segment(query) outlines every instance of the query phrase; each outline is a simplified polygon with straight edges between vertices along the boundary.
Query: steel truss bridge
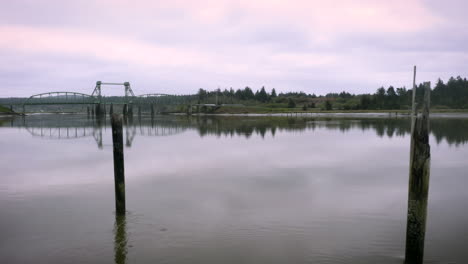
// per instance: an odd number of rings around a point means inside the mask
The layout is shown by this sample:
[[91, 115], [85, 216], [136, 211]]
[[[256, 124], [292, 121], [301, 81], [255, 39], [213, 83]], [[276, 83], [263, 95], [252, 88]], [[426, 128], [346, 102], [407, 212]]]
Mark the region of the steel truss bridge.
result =
[[[47, 92], [33, 95], [26, 99], [21, 105], [23, 113], [26, 113], [26, 106], [61, 105], [80, 105], [93, 106], [92, 110], [97, 114], [105, 112], [105, 105], [127, 105], [130, 112], [133, 104], [141, 105], [144, 104], [152, 104], [156, 103], [163, 98], [172, 96], [174, 95], [159, 93], [145, 94], [137, 96], [134, 93], [129, 82], [119, 83], [113, 83], [97, 81], [94, 89], [91, 94], [87, 94], [75, 92], [61, 91]], [[108, 102], [103, 100], [102, 91], [102, 85], [119, 86], [124, 86], [124, 100], [117, 102]]]

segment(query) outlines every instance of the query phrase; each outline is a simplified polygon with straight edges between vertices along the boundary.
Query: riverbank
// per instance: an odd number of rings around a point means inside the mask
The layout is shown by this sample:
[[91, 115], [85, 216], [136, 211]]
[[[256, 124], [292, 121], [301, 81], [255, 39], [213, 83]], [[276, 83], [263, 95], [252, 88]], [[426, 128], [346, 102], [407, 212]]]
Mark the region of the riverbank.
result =
[[19, 114], [13, 111], [12, 111], [8, 108], [1, 105], [0, 106], [0, 116], [6, 116], [15, 115], [19, 115]]
[[[199, 113], [212, 114], [284, 114], [317, 113], [331, 113], [335, 114], [346, 113], [373, 113], [405, 115], [409, 115], [411, 110], [342, 110], [338, 109], [328, 110], [323, 110], [319, 108], [309, 108], [305, 109], [301, 108], [276, 108], [257, 106], [220, 106], [217, 107], [201, 109]], [[431, 109], [431, 113], [468, 113], [468, 109]]]

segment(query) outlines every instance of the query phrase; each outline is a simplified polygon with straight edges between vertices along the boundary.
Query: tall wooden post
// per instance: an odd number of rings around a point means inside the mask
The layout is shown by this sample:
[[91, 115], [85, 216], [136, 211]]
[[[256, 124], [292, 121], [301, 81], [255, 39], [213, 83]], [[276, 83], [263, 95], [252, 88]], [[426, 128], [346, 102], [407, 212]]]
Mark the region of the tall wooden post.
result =
[[124, 164], [123, 136], [122, 116], [117, 114], [113, 114], [111, 119], [112, 129], [113, 149], [114, 171], [115, 197], [116, 214], [125, 214], [126, 207], [125, 198], [125, 187]]
[[425, 232], [426, 228], [427, 208], [429, 185], [430, 167], [429, 123], [430, 93], [430, 83], [424, 83], [425, 88], [423, 110], [421, 117], [416, 117], [414, 123], [411, 135], [410, 165], [409, 178], [408, 207], [406, 241], [405, 260], [405, 264], [423, 264]]
[[413, 80], [412, 103], [412, 116], [415, 116], [416, 114], [416, 102], [415, 104], [416, 96], [416, 66], [414, 66]]
[[[417, 117], [416, 106], [416, 65], [414, 66], [413, 81], [412, 97], [412, 101], [411, 120], [411, 135], [413, 132], [414, 126], [416, 115]], [[413, 140], [411, 137], [411, 150], [413, 147]]]

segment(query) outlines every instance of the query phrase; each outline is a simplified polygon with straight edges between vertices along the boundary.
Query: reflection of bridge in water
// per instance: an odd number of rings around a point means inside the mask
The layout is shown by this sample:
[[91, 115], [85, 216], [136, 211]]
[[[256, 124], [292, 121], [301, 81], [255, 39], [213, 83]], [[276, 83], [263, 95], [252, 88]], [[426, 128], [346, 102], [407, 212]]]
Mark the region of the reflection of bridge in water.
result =
[[[110, 131], [110, 120], [105, 117], [97, 119], [93, 118], [88, 118], [82, 115], [38, 115], [12, 119], [10, 123], [10, 127], [17, 127], [25, 130], [35, 137], [53, 140], [69, 140], [93, 137], [98, 147], [101, 149], [105, 146], [111, 146], [111, 143], [107, 144], [103, 144], [103, 135], [108, 130]], [[184, 132], [186, 128], [179, 126], [163, 125], [161, 120], [153, 117], [152, 119], [140, 119], [126, 118], [124, 121], [124, 138], [126, 147], [131, 147], [136, 136], [149, 136], [154, 137], [169, 136]]]
[[[193, 116], [143, 115], [136, 118], [127, 117], [124, 129], [125, 143], [127, 147], [131, 146], [136, 136], [158, 137], [175, 135], [188, 130], [196, 131], [201, 137], [213, 135], [218, 137], [223, 136], [227, 137], [240, 136], [248, 138], [252, 136], [273, 136], [277, 133], [288, 132], [302, 132], [319, 129], [336, 130], [345, 133], [350, 130], [372, 130], [380, 137], [401, 137], [409, 135], [410, 127], [406, 118], [339, 118], [319, 117], [257, 117], [235, 116], [227, 117], [205, 116]], [[96, 118], [85, 115], [31, 115], [24, 118], [15, 118], [11, 120], [11, 126], [23, 128], [34, 136], [50, 139], [75, 139], [93, 137], [99, 147], [103, 147], [103, 134], [110, 133], [110, 122], [108, 118]], [[431, 133], [435, 138], [436, 142], [440, 143], [443, 139], [449, 144], [459, 145], [468, 142], [468, 119], [442, 118], [433, 118], [431, 122]]]

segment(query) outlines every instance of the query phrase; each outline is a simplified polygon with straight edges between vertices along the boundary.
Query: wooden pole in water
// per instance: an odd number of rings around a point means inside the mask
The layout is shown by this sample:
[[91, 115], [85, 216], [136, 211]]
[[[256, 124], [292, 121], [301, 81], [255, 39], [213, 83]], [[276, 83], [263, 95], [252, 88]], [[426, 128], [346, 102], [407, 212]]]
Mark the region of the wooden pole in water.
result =
[[423, 109], [422, 116], [415, 118], [414, 127], [411, 136], [412, 140], [410, 154], [410, 162], [409, 183], [408, 206], [406, 241], [405, 260], [405, 264], [419, 264], [423, 263], [424, 251], [424, 246], [427, 212], [428, 192], [429, 188], [430, 166], [429, 124], [430, 92], [430, 82], [424, 83], [425, 88]]
[[416, 114], [416, 105], [415, 101], [416, 97], [416, 66], [414, 66], [413, 83], [412, 100], [412, 116], [415, 116]]
[[117, 114], [113, 114], [111, 119], [112, 129], [113, 148], [114, 170], [115, 196], [116, 214], [120, 215], [125, 214], [126, 209], [125, 196], [125, 187], [124, 164], [123, 137], [122, 127], [122, 116]]

